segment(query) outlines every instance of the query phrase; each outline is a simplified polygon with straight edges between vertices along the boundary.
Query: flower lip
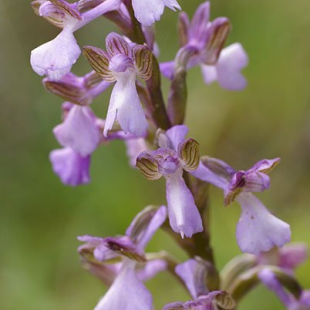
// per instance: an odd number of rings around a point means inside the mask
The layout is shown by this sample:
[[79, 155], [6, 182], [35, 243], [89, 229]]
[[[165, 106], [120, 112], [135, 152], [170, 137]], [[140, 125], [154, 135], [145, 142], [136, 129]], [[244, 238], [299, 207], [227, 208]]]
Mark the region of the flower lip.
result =
[[180, 167], [180, 163], [178, 158], [174, 153], [169, 150], [168, 149], [166, 154], [161, 150], [162, 155], [156, 156], [156, 157], [158, 164], [158, 169], [161, 174], [166, 175], [172, 174], [176, 172], [176, 170]]
[[117, 54], [110, 59], [109, 64], [109, 68], [111, 71], [118, 72], [124, 72], [128, 69], [134, 69], [134, 65], [132, 59], [125, 55], [121, 54]]
[[245, 186], [246, 182], [245, 172], [243, 171], [238, 171], [233, 175], [232, 180], [230, 186], [230, 190], [234, 190], [238, 188], [243, 188]]

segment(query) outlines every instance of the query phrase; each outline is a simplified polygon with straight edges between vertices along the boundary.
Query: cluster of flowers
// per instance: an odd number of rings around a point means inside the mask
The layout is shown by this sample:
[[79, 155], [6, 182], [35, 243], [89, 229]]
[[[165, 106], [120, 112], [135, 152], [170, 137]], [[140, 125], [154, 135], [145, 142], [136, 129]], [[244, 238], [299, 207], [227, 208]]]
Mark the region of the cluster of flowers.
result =
[[[204, 2], [198, 8], [191, 21], [185, 12], [180, 12], [178, 25], [180, 45], [174, 60], [159, 64], [156, 57], [159, 52], [155, 39], [154, 23], [159, 20], [166, 6], [173, 10], [182, 9], [176, 0], [82, 0], [72, 3], [62, 0], [37, 0], [32, 3], [34, 11], [62, 30], [55, 39], [34, 49], [31, 54], [31, 66], [36, 73], [46, 76], [43, 81], [46, 89], [66, 100], [62, 107], [63, 122], [54, 128], [54, 135], [63, 148], [52, 151], [50, 157], [54, 171], [64, 184], [74, 186], [88, 183], [91, 154], [101, 145], [119, 138], [126, 143], [130, 164], [138, 169], [146, 179], [155, 180], [165, 176], [167, 207], [149, 207], [137, 215], [127, 230], [125, 236], [104, 238], [84, 236], [78, 238], [84, 243], [79, 249], [84, 266], [111, 287], [94, 310], [152, 310], [152, 296], [142, 283], [162, 270], [168, 270], [183, 282], [192, 297], [192, 301], [172, 303], [164, 306], [163, 310], [208, 309], [235, 309], [236, 303], [249, 289], [245, 283], [255, 284], [261, 282], [278, 295], [288, 309], [310, 309], [310, 294], [300, 288], [293, 275], [293, 269], [306, 258], [304, 246], [280, 248], [289, 241], [291, 233], [289, 225], [271, 214], [261, 201], [252, 194], [269, 188], [270, 180], [268, 173], [280, 162], [279, 158], [261, 160], [248, 170], [237, 171], [221, 160], [205, 156], [200, 157], [199, 143], [193, 139], [185, 139], [189, 129], [183, 124], [186, 104], [186, 72], [194, 66], [200, 66], [206, 85], [217, 80], [221, 87], [230, 90], [241, 90], [248, 84], [241, 71], [248, 63], [248, 57], [241, 44], [236, 43], [224, 48], [225, 42], [230, 30], [230, 21], [226, 18], [220, 18], [210, 21], [210, 2]], [[224, 268], [220, 281], [211, 256], [191, 252], [182, 239], [205, 235], [207, 228], [202, 218], [204, 209], [196, 205], [198, 188], [191, 180], [209, 183], [224, 190], [224, 205], [237, 201], [242, 209], [236, 232], [237, 241], [241, 251], [247, 253], [235, 259]], [[80, 78], [70, 71], [81, 54], [81, 50], [74, 36], [75, 31], [101, 16], [115, 23], [120, 29], [123, 35], [111, 33], [106, 37], [106, 50], [91, 46], [83, 46], [83, 53], [93, 70]], [[170, 231], [192, 258], [179, 264], [163, 252], [153, 256], [145, 253], [146, 244], [158, 228], [164, 224], [168, 215]], [[101, 120], [93, 112], [90, 106], [94, 98], [100, 95], [114, 83], [106, 118]], [[161, 90], [160, 74], [171, 80], [171, 86], [166, 107]]]

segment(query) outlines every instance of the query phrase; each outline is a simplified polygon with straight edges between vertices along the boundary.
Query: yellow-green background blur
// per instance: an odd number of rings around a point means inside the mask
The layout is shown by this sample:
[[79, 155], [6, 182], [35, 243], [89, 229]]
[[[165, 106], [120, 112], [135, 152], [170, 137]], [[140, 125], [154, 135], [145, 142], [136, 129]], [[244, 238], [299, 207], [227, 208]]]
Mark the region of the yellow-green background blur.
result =
[[[0, 0], [0, 92], [1, 96], [0, 133], [1, 140], [0, 164], [0, 310], [91, 310], [107, 289], [95, 278], [83, 270], [79, 264], [76, 236], [86, 234], [105, 236], [123, 233], [133, 217], [146, 205], [165, 203], [164, 181], [148, 182], [136, 171], [129, 167], [123, 143], [118, 141], [96, 151], [92, 160], [91, 173], [92, 181], [90, 185], [73, 188], [63, 186], [52, 171], [48, 156], [51, 150], [59, 147], [51, 129], [60, 122], [61, 99], [45, 91], [38, 76], [32, 71], [29, 62], [30, 51], [55, 37], [59, 30], [33, 14], [29, 0]], [[241, 42], [249, 55], [250, 63], [244, 72], [250, 84], [242, 93], [225, 91], [215, 84], [208, 87], [204, 85], [198, 68], [191, 70], [188, 77], [189, 95], [186, 123], [190, 129], [190, 136], [200, 142], [202, 153], [223, 159], [238, 169], [246, 169], [259, 160], [265, 158], [282, 157], [282, 162], [272, 174], [272, 189], [258, 195], [273, 213], [291, 224], [293, 241], [310, 242], [310, 4], [308, 0], [213, 0], [211, 17], [228, 16], [233, 26], [228, 43]], [[211, 192], [212, 218], [212, 240], [219, 269], [240, 252], [235, 241], [235, 227], [240, 211], [238, 204], [223, 208], [221, 191], [214, 188]], [[156, 24], [161, 61], [171, 60], [177, 50], [176, 13], [166, 9], [161, 21]], [[166, 302], [190, 299], [185, 291], [177, 285], [169, 275], [161, 274], [147, 284], [154, 295], [155, 309], [160, 309]], [[105, 35], [116, 28], [107, 21], [101, 18], [76, 33], [80, 47], [87, 44], [104, 47]], [[263, 287], [259, 287], [242, 301], [240, 309], [270, 310], [283, 309], [279, 301]], [[151, 242], [149, 250], [168, 249], [183, 260], [184, 255], [163, 232], [159, 232]], [[110, 89], [107, 94], [100, 96], [93, 106], [99, 117], [105, 118]], [[296, 271], [303, 286], [310, 288], [310, 263], [308, 262]], [[179, 0], [180, 4], [191, 16], [201, 0]], [[72, 70], [78, 74], [85, 74], [90, 68], [82, 56]], [[168, 84], [166, 80], [164, 90], [167, 97]]]

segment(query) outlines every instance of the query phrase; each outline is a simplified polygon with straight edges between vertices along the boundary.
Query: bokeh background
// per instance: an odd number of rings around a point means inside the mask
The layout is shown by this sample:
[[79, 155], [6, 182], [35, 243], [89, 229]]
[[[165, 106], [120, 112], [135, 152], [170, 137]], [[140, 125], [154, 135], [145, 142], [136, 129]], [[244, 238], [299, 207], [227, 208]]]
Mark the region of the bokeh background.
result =
[[[107, 236], [123, 233], [135, 214], [146, 205], [165, 203], [164, 181], [148, 182], [136, 171], [129, 167], [123, 142], [114, 142], [96, 151], [93, 157], [91, 171], [92, 181], [89, 185], [76, 188], [64, 187], [52, 171], [48, 156], [50, 151], [58, 146], [51, 130], [60, 120], [61, 99], [45, 91], [41, 84], [41, 78], [32, 71], [29, 62], [30, 50], [55, 37], [59, 30], [33, 14], [29, 0], [0, 0], [0, 85], [1, 103], [0, 126], [0, 177], [0, 309], [5, 310], [66, 310], [70, 309], [81, 310], [92, 309], [106, 289], [99, 281], [81, 268], [76, 250], [78, 244], [76, 235], [88, 234]], [[190, 128], [190, 135], [201, 143], [202, 153], [223, 159], [238, 169], [246, 169], [262, 158], [282, 157], [282, 162], [272, 174], [272, 189], [258, 195], [265, 204], [282, 219], [290, 223], [293, 232], [292, 240], [310, 243], [310, 8], [309, 0], [284, 1], [280, 0], [213, 0], [211, 17], [228, 16], [234, 26], [227, 43], [241, 42], [249, 55], [250, 63], [244, 72], [250, 84], [242, 93], [225, 91], [215, 84], [208, 87], [203, 84], [199, 69], [192, 69], [189, 74], [189, 100], [186, 123]], [[222, 206], [222, 192], [214, 187], [211, 191], [212, 219], [212, 243], [219, 268], [223, 267], [231, 258], [240, 253], [235, 241], [235, 227], [240, 211], [237, 203], [226, 209]], [[177, 51], [176, 14], [167, 9], [160, 22], [156, 24], [161, 61], [171, 60]], [[169, 275], [161, 274], [146, 285], [154, 292], [155, 309], [160, 309], [166, 302], [189, 299], [185, 291], [177, 286]], [[103, 47], [106, 34], [116, 28], [102, 18], [79, 31], [76, 36], [81, 46], [88, 44]], [[279, 300], [260, 286], [243, 300], [239, 309], [262, 309], [267, 310], [284, 309]], [[168, 249], [182, 260], [184, 255], [163, 232], [159, 232], [151, 242], [148, 250]], [[308, 262], [296, 271], [302, 285], [310, 289], [310, 263]], [[100, 117], [105, 117], [109, 96], [108, 92], [97, 99], [93, 106]], [[179, 0], [180, 5], [191, 15], [202, 0]], [[90, 68], [82, 56], [72, 71], [84, 75]], [[165, 80], [164, 91], [167, 96], [168, 84]]]

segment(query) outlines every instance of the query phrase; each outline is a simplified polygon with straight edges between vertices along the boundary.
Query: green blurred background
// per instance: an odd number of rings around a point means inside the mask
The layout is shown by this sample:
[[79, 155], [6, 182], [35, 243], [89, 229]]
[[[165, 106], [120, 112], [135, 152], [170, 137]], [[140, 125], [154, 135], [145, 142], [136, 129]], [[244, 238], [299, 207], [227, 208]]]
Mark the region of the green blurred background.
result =
[[[67, 309], [84, 310], [93, 308], [106, 289], [99, 281], [81, 269], [76, 249], [79, 244], [76, 240], [76, 235], [89, 234], [107, 236], [122, 233], [136, 213], [146, 205], [164, 203], [164, 181], [149, 182], [143, 179], [138, 172], [129, 167], [122, 142], [115, 142], [96, 151], [93, 157], [91, 171], [92, 181], [89, 185], [76, 188], [64, 187], [52, 172], [48, 156], [51, 150], [58, 147], [51, 130], [60, 120], [61, 99], [45, 91], [41, 84], [41, 78], [32, 71], [29, 62], [30, 51], [56, 36], [59, 30], [33, 14], [29, 0], [0, 0], [0, 65], [1, 123], [0, 181], [1, 197], [0, 232], [0, 310], [63, 310]], [[272, 189], [259, 195], [265, 204], [282, 219], [291, 224], [293, 241], [310, 242], [310, 192], [310, 5], [308, 0], [284, 1], [280, 0], [213, 0], [212, 5], [212, 17], [229, 16], [233, 26], [228, 43], [241, 42], [249, 55], [250, 63], [244, 72], [250, 84], [243, 92], [227, 92], [215, 84], [207, 88], [203, 83], [198, 68], [189, 72], [189, 102], [186, 123], [190, 128], [190, 135], [201, 143], [202, 153], [224, 159], [237, 169], [246, 169], [262, 158], [282, 157], [282, 162], [272, 174]], [[212, 240], [219, 269], [240, 252], [235, 241], [235, 227], [240, 211], [239, 206], [223, 207], [221, 190], [211, 189], [212, 218]], [[166, 303], [177, 300], [186, 300], [190, 297], [167, 274], [161, 274], [146, 285], [154, 294], [155, 308], [160, 309]], [[171, 60], [177, 51], [176, 20], [178, 15], [167, 9], [161, 21], [156, 24], [162, 61]], [[116, 28], [102, 18], [82, 29], [76, 35], [81, 46], [88, 44], [103, 47], [106, 34]], [[260, 287], [243, 300], [239, 309], [284, 309], [273, 295]], [[183, 260], [184, 255], [163, 232], [159, 232], [148, 247], [152, 252], [166, 247]], [[308, 262], [296, 271], [303, 286], [310, 288], [310, 264]], [[99, 116], [104, 118], [109, 98], [108, 93], [101, 96], [93, 106]], [[191, 15], [202, 0], [179, 0], [180, 5]], [[84, 75], [90, 68], [82, 56], [72, 71]], [[168, 88], [165, 80], [165, 96]]]

